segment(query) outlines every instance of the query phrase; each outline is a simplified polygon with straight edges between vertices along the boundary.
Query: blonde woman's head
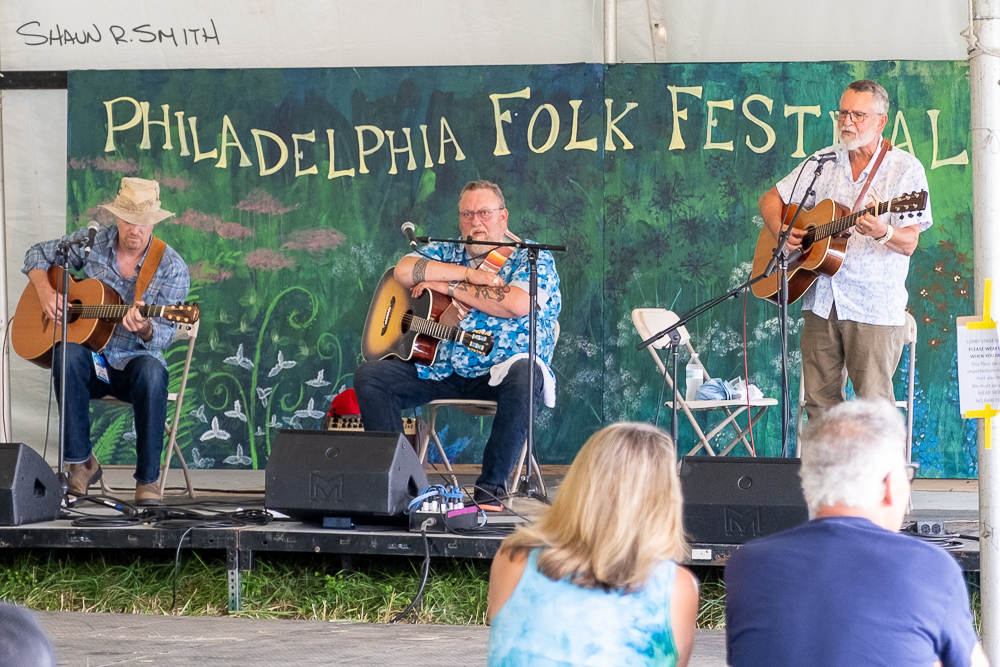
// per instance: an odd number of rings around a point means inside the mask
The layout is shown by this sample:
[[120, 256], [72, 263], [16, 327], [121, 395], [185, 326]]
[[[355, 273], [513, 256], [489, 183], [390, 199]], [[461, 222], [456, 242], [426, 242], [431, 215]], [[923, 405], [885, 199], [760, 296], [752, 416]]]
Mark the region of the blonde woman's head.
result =
[[682, 497], [677, 473], [675, 445], [666, 433], [648, 424], [624, 422], [611, 425], [594, 434], [581, 449], [569, 470], [552, 506], [535, 526], [523, 529], [505, 541], [503, 549], [519, 550], [546, 547], [539, 559], [539, 569], [552, 579], [569, 578], [583, 587], [633, 590], [642, 587], [660, 561], [683, 559], [686, 549], [682, 525]]

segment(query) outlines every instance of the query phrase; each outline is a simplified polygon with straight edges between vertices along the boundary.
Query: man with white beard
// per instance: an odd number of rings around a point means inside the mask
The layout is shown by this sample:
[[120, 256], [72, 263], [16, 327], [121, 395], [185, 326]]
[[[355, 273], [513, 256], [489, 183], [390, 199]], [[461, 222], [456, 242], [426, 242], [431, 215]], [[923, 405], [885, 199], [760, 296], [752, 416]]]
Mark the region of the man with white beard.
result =
[[[804, 325], [801, 336], [802, 370], [807, 414], [813, 417], [845, 400], [846, 379], [850, 377], [857, 397], [894, 401], [892, 378], [901, 355], [905, 333], [906, 280], [910, 258], [917, 246], [919, 233], [932, 225], [929, 200], [920, 216], [888, 213], [876, 217], [869, 214], [859, 217], [848, 240], [842, 267], [832, 276], [820, 275], [802, 298]], [[783, 216], [787, 204], [799, 204], [812, 179], [819, 156], [830, 156], [804, 205], [808, 210], [824, 199], [832, 199], [853, 212], [910, 193], [928, 190], [924, 167], [910, 152], [894, 149], [881, 135], [887, 122], [888, 96], [883, 86], [867, 79], [852, 82], [843, 93], [836, 115], [841, 142], [817, 152], [769, 190], [759, 199], [759, 210], [768, 229], [777, 238], [784, 223]], [[788, 245], [791, 251], [801, 247], [807, 230], [793, 228]]]

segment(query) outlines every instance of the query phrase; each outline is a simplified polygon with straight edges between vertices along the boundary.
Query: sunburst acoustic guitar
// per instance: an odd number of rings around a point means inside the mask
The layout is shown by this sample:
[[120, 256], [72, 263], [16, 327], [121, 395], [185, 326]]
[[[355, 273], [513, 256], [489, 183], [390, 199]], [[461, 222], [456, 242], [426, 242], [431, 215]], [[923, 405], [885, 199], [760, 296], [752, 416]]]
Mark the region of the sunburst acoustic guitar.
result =
[[[116, 323], [121, 321], [131, 306], [123, 303], [115, 290], [96, 279], [91, 278], [78, 281], [70, 276], [67, 341], [81, 344], [96, 352], [100, 352], [110, 340]], [[16, 353], [24, 359], [44, 368], [51, 368], [53, 344], [60, 338], [59, 327], [45, 315], [34, 286], [29, 284], [21, 295], [12, 323], [11, 342]], [[176, 323], [193, 323], [199, 319], [200, 310], [197, 304], [180, 304], [176, 305], [147, 305], [138, 308], [144, 317], [160, 317]], [[50, 284], [58, 290], [61, 284], [63, 269], [54, 265], [47, 271]]]
[[445, 340], [455, 341], [482, 355], [488, 355], [492, 350], [494, 343], [491, 333], [478, 330], [470, 332], [440, 323], [438, 319], [451, 304], [451, 299], [427, 290], [418, 298], [414, 299], [409, 291], [393, 278], [393, 269], [389, 269], [379, 282], [369, 310], [362, 338], [362, 355], [365, 360], [381, 359], [392, 356], [426, 365], [432, 365], [440, 341]]
[[[913, 214], [926, 208], [927, 191], [920, 191], [901, 196], [852, 213], [844, 206], [831, 199], [822, 200], [813, 209], [801, 211], [794, 228], [806, 230], [802, 245], [803, 254], [788, 267], [789, 303], [795, 303], [821, 275], [833, 276], [842, 266], [847, 246], [847, 238], [840, 235], [856, 223], [857, 219], [869, 213], [877, 216], [888, 212]], [[757, 276], [763, 273], [770, 261], [778, 241], [765, 226], [760, 233], [754, 255], [751, 276]], [[751, 288], [755, 296], [776, 303], [779, 289], [778, 277], [776, 273], [753, 284]], [[790, 220], [799, 208], [793, 204], [787, 206], [782, 219]]]

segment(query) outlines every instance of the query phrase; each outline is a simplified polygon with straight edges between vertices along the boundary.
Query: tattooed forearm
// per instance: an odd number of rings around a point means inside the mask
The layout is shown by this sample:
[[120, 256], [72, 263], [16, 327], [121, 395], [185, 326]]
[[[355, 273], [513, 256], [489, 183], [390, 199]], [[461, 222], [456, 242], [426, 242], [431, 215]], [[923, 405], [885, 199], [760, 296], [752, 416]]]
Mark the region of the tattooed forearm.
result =
[[491, 300], [495, 300], [498, 303], [502, 301], [510, 291], [510, 287], [506, 286], [500, 287], [491, 287], [475, 285], [476, 292], [475, 294], [476, 298]]
[[415, 285], [425, 281], [426, 268], [429, 263], [429, 260], [425, 258], [418, 258], [413, 266], [412, 277]]

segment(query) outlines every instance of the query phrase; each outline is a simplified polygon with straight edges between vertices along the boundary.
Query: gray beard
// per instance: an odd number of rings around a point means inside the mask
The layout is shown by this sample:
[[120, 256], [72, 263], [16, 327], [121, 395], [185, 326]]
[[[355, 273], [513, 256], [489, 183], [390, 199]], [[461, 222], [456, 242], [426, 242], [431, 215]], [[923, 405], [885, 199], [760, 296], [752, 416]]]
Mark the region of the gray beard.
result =
[[856, 134], [854, 139], [849, 141], [843, 138], [841, 134], [841, 142], [848, 151], [854, 151], [871, 143], [877, 135], [877, 128], [873, 128], [866, 132], [861, 134]]

